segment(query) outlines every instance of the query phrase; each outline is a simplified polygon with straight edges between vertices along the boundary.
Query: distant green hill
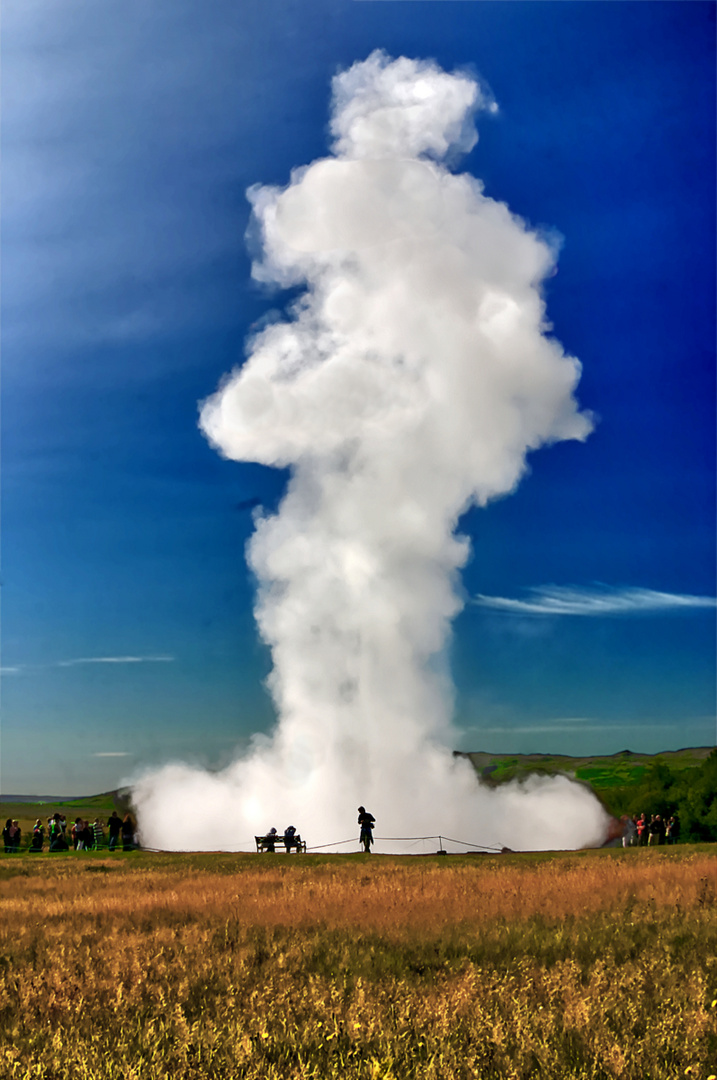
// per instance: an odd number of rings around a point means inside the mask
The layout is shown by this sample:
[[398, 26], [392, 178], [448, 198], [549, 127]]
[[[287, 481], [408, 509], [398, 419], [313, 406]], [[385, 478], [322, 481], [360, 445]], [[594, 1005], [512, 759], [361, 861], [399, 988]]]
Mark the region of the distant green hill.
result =
[[673, 773], [700, 766], [711, 754], [712, 747], [697, 747], [665, 752], [655, 755], [635, 753], [625, 750], [611, 755], [579, 757], [564, 755], [530, 754], [526, 755], [498, 755], [479, 752], [455, 753], [469, 758], [482, 780], [494, 784], [524, 778], [532, 773], [553, 774], [563, 773], [587, 782], [599, 793], [608, 793], [613, 789], [637, 786], [643, 778], [648, 767], [657, 760], [664, 762]]
[[512, 780], [523, 780], [532, 775], [549, 775], [564, 774], [588, 784], [596, 793], [610, 813], [616, 816], [641, 814], [679, 815], [683, 828], [683, 837], [698, 840], [717, 840], [717, 750], [710, 747], [697, 747], [651, 755], [622, 751], [612, 755], [583, 757], [535, 754], [525, 755], [498, 755], [479, 752], [455, 753], [469, 759], [483, 782], [493, 787]]

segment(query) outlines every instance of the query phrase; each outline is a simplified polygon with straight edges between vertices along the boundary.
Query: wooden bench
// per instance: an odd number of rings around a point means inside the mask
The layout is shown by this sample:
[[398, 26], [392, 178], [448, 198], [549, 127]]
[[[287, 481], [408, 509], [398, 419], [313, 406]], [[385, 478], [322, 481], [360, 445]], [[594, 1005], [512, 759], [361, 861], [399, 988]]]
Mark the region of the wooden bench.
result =
[[258, 853], [275, 851], [278, 847], [290, 853], [291, 849], [295, 848], [297, 853], [306, 853], [306, 843], [299, 834], [294, 834], [292, 837], [285, 840], [283, 834], [272, 834], [255, 837], [256, 847]]

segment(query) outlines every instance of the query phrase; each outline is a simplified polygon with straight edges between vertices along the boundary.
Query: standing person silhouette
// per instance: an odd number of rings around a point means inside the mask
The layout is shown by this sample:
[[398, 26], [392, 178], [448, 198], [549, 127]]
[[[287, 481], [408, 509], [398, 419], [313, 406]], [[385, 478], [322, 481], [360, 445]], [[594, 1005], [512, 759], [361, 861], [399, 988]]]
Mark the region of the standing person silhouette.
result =
[[121, 832], [122, 822], [116, 810], [113, 810], [108, 820], [109, 844], [109, 850], [113, 851], [116, 847]]
[[373, 829], [375, 822], [375, 817], [362, 806], [358, 807], [358, 822], [360, 826], [360, 844], [362, 844], [365, 853], [370, 853], [370, 847], [373, 842]]
[[122, 847], [123, 851], [132, 851], [136, 848], [134, 834], [135, 826], [131, 814], [127, 813], [122, 821], [121, 826]]

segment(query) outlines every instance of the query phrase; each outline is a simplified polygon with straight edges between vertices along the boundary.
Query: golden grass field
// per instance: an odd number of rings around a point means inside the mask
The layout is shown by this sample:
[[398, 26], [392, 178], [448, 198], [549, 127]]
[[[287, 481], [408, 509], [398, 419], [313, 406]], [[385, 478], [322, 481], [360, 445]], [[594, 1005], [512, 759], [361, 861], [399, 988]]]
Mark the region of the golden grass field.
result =
[[339, 1078], [632, 1078], [717, 1077], [717, 860], [708, 846], [543, 855], [418, 857], [109, 853], [8, 856], [0, 863], [0, 1077], [21, 1080], [99, 1080]]

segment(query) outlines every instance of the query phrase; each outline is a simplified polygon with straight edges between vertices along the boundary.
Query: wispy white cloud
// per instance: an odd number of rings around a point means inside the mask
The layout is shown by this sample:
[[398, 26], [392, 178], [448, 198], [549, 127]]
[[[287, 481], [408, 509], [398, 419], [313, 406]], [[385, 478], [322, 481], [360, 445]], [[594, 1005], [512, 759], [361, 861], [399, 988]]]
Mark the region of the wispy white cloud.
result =
[[636, 725], [621, 725], [594, 723], [587, 723], [581, 720], [577, 720], [572, 723], [559, 720], [549, 722], [515, 726], [494, 726], [469, 729], [477, 735], [524, 735], [550, 733], [557, 733], [566, 734], [572, 732], [578, 732], [582, 733], [632, 729]]
[[175, 661], [175, 657], [168, 655], [149, 655], [145, 656], [123, 655], [121, 656], [81, 657], [47, 663], [37, 664], [31, 663], [0, 667], [0, 675], [17, 674], [29, 671], [35, 671], [43, 669], [66, 668], [90, 664], [125, 664], [148, 663], [166, 663]]
[[[598, 718], [551, 718], [546, 720], [538, 720], [534, 723], [525, 722], [515, 725], [511, 724], [484, 726], [473, 726], [464, 730], [464, 734], [477, 738], [484, 735], [499, 735], [504, 736], [552, 733], [568, 734], [574, 732], [585, 734], [596, 732], [601, 734], [622, 732], [627, 733], [664, 732], [675, 733], [675, 722], [663, 723], [650, 720], [639, 721], [613, 722], [603, 721]], [[698, 716], [681, 719], [680, 723], [683, 727], [714, 726], [715, 721], [713, 716]]]
[[116, 758], [127, 757], [131, 756], [129, 752], [117, 751], [106, 751], [104, 752], [97, 752], [91, 755], [96, 758]]
[[118, 664], [137, 663], [160, 662], [173, 662], [175, 658], [171, 656], [161, 655], [140, 656], [127, 655], [123, 656], [85, 657], [55, 662], [57, 663], [51, 666], [64, 667], [69, 667], [87, 664]]
[[479, 607], [525, 615], [571, 616], [595, 616], [668, 613], [700, 609], [714, 609], [717, 605], [717, 599], [712, 597], [670, 593], [641, 588], [616, 588], [602, 585], [589, 587], [551, 585], [529, 589], [526, 599], [520, 599], [478, 594], [472, 601]]

